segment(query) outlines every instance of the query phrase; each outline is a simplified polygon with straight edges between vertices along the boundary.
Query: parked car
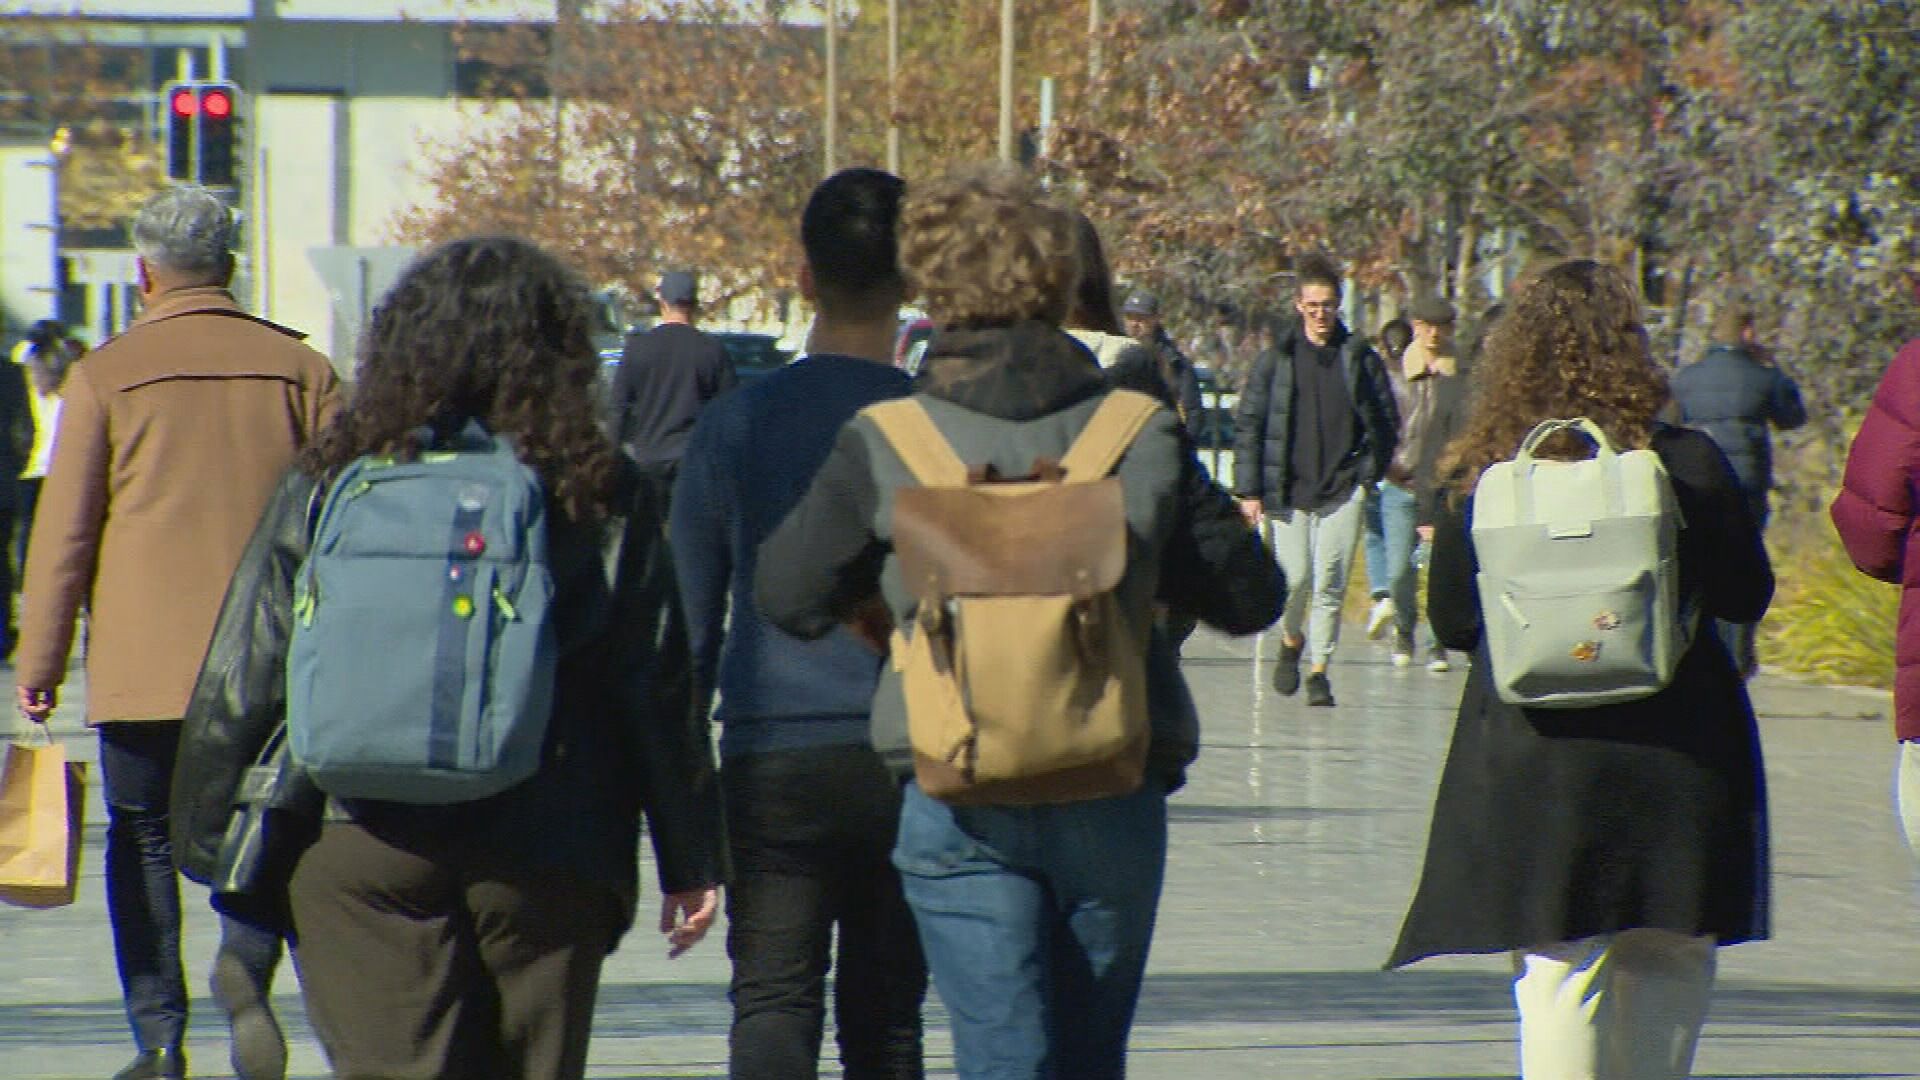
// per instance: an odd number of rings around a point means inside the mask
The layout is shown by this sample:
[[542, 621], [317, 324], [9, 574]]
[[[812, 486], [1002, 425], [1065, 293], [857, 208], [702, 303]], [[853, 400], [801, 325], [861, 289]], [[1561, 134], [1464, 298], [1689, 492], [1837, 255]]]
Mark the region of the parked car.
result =
[[728, 352], [739, 378], [745, 380], [771, 373], [791, 362], [794, 355], [791, 351], [780, 348], [776, 337], [769, 334], [740, 331], [719, 331], [711, 333]]

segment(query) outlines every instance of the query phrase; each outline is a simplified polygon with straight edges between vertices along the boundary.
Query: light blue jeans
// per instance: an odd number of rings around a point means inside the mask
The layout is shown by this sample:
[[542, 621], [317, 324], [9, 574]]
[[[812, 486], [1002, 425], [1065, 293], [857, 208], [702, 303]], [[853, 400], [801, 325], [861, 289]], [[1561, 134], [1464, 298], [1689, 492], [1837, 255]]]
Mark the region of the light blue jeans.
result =
[[1127, 1040], [1145, 969], [1164, 875], [1167, 833], [1166, 800], [1162, 783], [1151, 777], [1141, 790], [1128, 796], [1054, 805], [957, 807], [932, 799], [910, 784], [906, 790], [894, 860], [917, 924], [930, 973], [949, 1014], [960, 1080], [1116, 1080], [1124, 1076]]
[[1364, 488], [1357, 485], [1345, 499], [1313, 511], [1291, 509], [1268, 516], [1269, 540], [1289, 588], [1282, 624], [1284, 636], [1294, 639], [1305, 637], [1308, 661], [1316, 669], [1327, 666], [1336, 648], [1352, 559], [1358, 547], [1364, 513]]
[[1916, 859], [1920, 861], [1920, 739], [1900, 742], [1896, 781], [1896, 804], [1906, 840]]
[[1369, 490], [1364, 510], [1365, 516], [1363, 544], [1370, 592], [1376, 598], [1384, 594], [1391, 598], [1395, 609], [1395, 628], [1400, 640], [1411, 640], [1416, 629], [1418, 609], [1417, 572], [1412, 556], [1417, 544], [1417, 496], [1410, 490], [1386, 481]]

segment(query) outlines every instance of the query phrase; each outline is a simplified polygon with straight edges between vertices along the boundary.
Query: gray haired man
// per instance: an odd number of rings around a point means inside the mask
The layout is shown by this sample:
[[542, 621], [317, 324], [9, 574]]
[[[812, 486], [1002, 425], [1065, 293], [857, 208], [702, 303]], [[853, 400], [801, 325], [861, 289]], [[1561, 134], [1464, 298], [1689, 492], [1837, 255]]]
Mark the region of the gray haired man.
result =
[[[125, 1004], [139, 1053], [115, 1080], [183, 1077], [188, 998], [181, 959], [180, 903], [174, 862], [202, 881], [211, 870], [204, 853], [173, 850], [169, 815], [185, 818], [199, 802], [232, 794], [206, 791], [191, 762], [176, 761], [181, 727], [229, 580], [274, 485], [334, 407], [337, 380], [326, 358], [300, 343], [301, 334], [242, 312], [230, 290], [234, 217], [220, 198], [200, 187], [177, 187], [152, 198], [133, 224], [143, 315], [71, 370], [65, 383], [60, 430], [30, 540], [16, 669], [21, 711], [31, 722], [47, 720], [68, 667], [78, 613], [88, 610], [87, 721], [98, 729], [107, 820], [106, 895]], [[246, 1079], [284, 1076], [286, 1047], [266, 1005], [267, 984], [279, 951], [276, 933], [228, 921], [215, 967], [215, 996], [233, 1020], [235, 1070]]]

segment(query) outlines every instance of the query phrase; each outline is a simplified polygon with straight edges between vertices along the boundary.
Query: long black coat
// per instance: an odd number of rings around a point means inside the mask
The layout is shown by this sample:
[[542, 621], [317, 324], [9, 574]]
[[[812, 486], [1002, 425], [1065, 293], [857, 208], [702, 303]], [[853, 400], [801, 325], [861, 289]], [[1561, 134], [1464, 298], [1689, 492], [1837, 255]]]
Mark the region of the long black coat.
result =
[[[1466, 509], [1448, 505], [1437, 520], [1429, 587], [1429, 615], [1440, 644], [1473, 653], [1453, 740], [1440, 782], [1422, 879], [1388, 966], [1443, 954], [1503, 952], [1639, 927], [1715, 936], [1722, 945], [1762, 938], [1769, 934], [1766, 803], [1757, 726], [1744, 683], [1704, 617], [1670, 687], [1638, 701], [1580, 710], [1528, 709], [1500, 702], [1489, 675]], [[1687, 525], [1680, 538], [1681, 587], [1699, 598], [1705, 617], [1741, 622], [1758, 620], [1770, 599], [1774, 580], [1760, 536], [1725, 458], [1704, 434], [1664, 428], [1652, 440], [1671, 476]]]

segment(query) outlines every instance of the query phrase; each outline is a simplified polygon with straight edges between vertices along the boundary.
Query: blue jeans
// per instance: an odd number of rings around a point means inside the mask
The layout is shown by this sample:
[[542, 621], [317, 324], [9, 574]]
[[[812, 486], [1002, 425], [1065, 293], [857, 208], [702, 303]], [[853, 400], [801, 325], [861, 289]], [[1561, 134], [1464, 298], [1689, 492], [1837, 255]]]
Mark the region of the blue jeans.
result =
[[[1714, 625], [1737, 669], [1744, 676], [1750, 676], [1758, 671], [1756, 643], [1758, 623], [1735, 623], [1715, 619]], [[1770, 517], [1769, 491], [1763, 489], [1758, 491], [1749, 490], [1745, 494], [1751, 516], [1763, 535]]]
[[1164, 874], [1167, 837], [1166, 799], [1162, 783], [1151, 777], [1140, 791], [1124, 797], [1054, 805], [954, 807], [926, 796], [913, 784], [905, 794], [894, 864], [899, 869], [935, 985], [949, 1012], [960, 1080], [1111, 1080], [1124, 1076], [1127, 1039], [1146, 965]]
[[1415, 631], [1418, 607], [1417, 572], [1413, 564], [1413, 554], [1417, 540], [1417, 498], [1412, 491], [1389, 482], [1382, 482], [1378, 487], [1369, 489], [1364, 509], [1364, 545], [1366, 568], [1371, 596], [1391, 596], [1396, 611], [1396, 632], [1402, 639], [1410, 639]]

